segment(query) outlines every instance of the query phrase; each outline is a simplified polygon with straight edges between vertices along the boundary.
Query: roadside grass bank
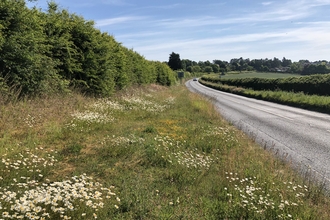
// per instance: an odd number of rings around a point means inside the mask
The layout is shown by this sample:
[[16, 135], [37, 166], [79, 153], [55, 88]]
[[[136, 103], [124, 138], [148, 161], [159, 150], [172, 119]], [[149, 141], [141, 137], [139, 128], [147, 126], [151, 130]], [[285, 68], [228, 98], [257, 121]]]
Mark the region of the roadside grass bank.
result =
[[25, 101], [3, 105], [0, 109], [0, 152], [1, 158], [0, 205], [1, 219], [171, 219], [330, 219], [329, 199], [321, 187], [314, 185], [313, 181], [303, 178], [294, 172], [287, 163], [275, 158], [272, 154], [264, 150], [235, 127], [224, 121], [210, 102], [197, 94], [191, 93], [183, 86], [165, 87], [152, 85], [127, 89], [108, 99], [94, 99], [75, 94], [64, 97], [56, 97]]
[[[224, 79], [230, 79], [249, 78], [262, 78], [273, 79], [295, 77], [301, 77], [301, 75], [297, 74], [286, 73], [270, 72], [266, 72], [248, 71], [241, 71], [243, 72], [237, 71], [229, 71], [231, 72], [227, 72], [225, 75], [221, 75], [221, 78]], [[220, 79], [220, 74], [218, 74], [212, 73], [207, 75], [210, 77], [219, 77]], [[206, 74], [201, 74], [204, 75]]]
[[213, 83], [200, 79], [199, 80], [200, 83], [208, 87], [226, 92], [229, 92], [235, 94], [242, 95], [247, 97], [260, 99], [277, 103], [305, 109], [310, 110], [326, 113], [330, 113], [330, 97], [328, 96], [308, 95], [301, 92], [298, 93], [282, 91], [272, 91], [268, 90], [260, 91], [233, 86], [217, 83]]

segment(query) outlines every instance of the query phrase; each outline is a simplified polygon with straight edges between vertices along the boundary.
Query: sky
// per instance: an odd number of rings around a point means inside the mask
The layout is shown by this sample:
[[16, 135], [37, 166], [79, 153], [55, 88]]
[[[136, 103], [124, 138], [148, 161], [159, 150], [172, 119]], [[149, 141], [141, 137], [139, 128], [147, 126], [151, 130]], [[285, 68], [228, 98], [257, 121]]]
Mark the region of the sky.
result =
[[[304, 59], [311, 61], [330, 60], [330, 0], [278, 0], [274, 1], [262, 0], [229, 0], [225, 1], [217, 0], [139, 0], [54, 0], [61, 8], [81, 16], [86, 20], [93, 20], [96, 28], [111, 35], [124, 46], [135, 51], [149, 60], [168, 61], [172, 52], [179, 54], [181, 59], [187, 59], [195, 61], [220, 60], [229, 61], [233, 58], [265, 59], [282, 58], [290, 59], [295, 62]], [[35, 6], [43, 10], [47, 8], [47, 0], [38, 0], [33, 3], [28, 3], [28, 6]]]

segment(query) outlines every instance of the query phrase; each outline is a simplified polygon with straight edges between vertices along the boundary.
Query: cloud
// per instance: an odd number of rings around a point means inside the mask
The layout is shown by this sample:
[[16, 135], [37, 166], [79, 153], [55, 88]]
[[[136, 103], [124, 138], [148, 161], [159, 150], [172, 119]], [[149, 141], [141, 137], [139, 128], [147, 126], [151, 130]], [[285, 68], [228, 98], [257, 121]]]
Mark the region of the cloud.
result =
[[273, 2], [262, 2], [261, 4], [265, 6], [267, 6], [273, 4]]
[[244, 57], [253, 59], [260, 58], [286, 57], [297, 61], [300, 59], [318, 60], [330, 53], [330, 42], [326, 39], [330, 39], [330, 30], [326, 28], [330, 24], [327, 22], [317, 23], [314, 22], [304, 26], [299, 27], [299, 25], [294, 28], [282, 30], [275, 30], [267, 32], [244, 34], [233, 34], [225, 36], [213, 37], [201, 39], [187, 38], [180, 38], [169, 41], [166, 35], [159, 38], [149, 38], [142, 42], [136, 41], [134, 47], [138, 51], [142, 53], [147, 59], [156, 60], [168, 60], [167, 54], [173, 51], [181, 54], [183, 58], [198, 61], [202, 59], [199, 57], [205, 57], [201, 60], [209, 60], [219, 59], [228, 60], [235, 57]]
[[124, 6], [133, 5], [128, 3], [124, 0], [103, 0], [101, 1], [103, 4], [107, 4], [119, 6]]
[[[326, 10], [321, 6], [330, 5], [330, 0], [322, 0], [310, 1], [304, 0], [266, 1], [243, 12], [239, 10], [229, 10], [224, 13], [208, 13], [208, 15], [195, 13], [179, 13], [177, 17], [164, 17], [161, 11], [153, 14], [145, 10], [135, 11], [142, 16], [124, 16], [100, 20], [96, 22], [98, 26], [111, 26], [112, 31], [116, 34], [116, 39], [126, 47], [133, 48], [148, 59], [164, 61], [168, 59], [168, 54], [172, 51], [181, 54], [183, 58], [197, 61], [219, 59], [227, 60], [235, 57], [260, 58], [286, 57], [293, 60], [305, 59], [314, 60], [322, 59], [330, 54], [330, 35], [329, 22], [323, 17], [318, 17], [321, 11]], [[155, 6], [155, 8], [169, 9], [173, 8], [180, 9], [181, 5], [175, 4]], [[200, 11], [206, 9], [200, 4]], [[130, 11], [138, 8], [131, 8]], [[206, 4], [206, 8], [210, 6]]]
[[134, 21], [142, 20], [146, 18], [147, 17], [141, 16], [124, 16], [120, 17], [113, 18], [98, 20], [96, 21], [96, 25], [97, 27], [101, 27], [113, 25], [123, 23]]

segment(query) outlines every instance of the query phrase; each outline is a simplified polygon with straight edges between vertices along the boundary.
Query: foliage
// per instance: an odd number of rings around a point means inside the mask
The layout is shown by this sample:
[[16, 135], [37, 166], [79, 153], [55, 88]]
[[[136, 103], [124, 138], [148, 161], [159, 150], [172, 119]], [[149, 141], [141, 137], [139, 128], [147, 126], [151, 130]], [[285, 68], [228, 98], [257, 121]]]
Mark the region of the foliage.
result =
[[[6, 0], [0, 2], [0, 78], [6, 78], [6, 87], [17, 88], [20, 92], [20, 96], [29, 95], [40, 95], [63, 92], [68, 92], [70, 88], [75, 88], [86, 94], [101, 96], [108, 96], [119, 90], [134, 84], [157, 83], [157, 76], [165, 73], [156, 73], [158, 66], [154, 66], [155, 62], [149, 61], [134, 51], [124, 47], [111, 36], [96, 29], [93, 21], [87, 21], [82, 17], [61, 8], [54, 2], [48, 2], [48, 10], [44, 12], [35, 8], [30, 9], [25, 4], [25, 0]], [[174, 83], [173, 73], [166, 72], [171, 80], [159, 81], [169, 86]]]
[[225, 79], [217, 77], [203, 76], [202, 79], [209, 82], [225, 84], [231, 86], [246, 88], [250, 88], [254, 90], [279, 90], [291, 92], [302, 92], [306, 94], [312, 95], [316, 95], [325, 96], [330, 95], [329, 86], [330, 88], [330, 74], [316, 74], [318, 75], [313, 75], [302, 77], [293, 77], [272, 79], [260, 78], [247, 78]]
[[204, 68], [204, 72], [209, 73], [213, 72], [213, 68], [211, 66], [207, 66]]
[[183, 68], [182, 62], [180, 58], [180, 55], [176, 53], [172, 52], [170, 55], [169, 59], [168, 64], [173, 71], [182, 69], [182, 66]]
[[0, 2], [0, 20], [1, 34], [0, 63], [0, 76], [7, 79], [8, 85], [20, 88], [21, 94], [47, 92], [47, 89], [55, 87], [61, 88], [65, 87], [67, 83], [58, 75], [55, 66], [56, 66], [56, 62], [48, 57], [48, 46], [46, 43], [46, 38], [43, 32], [44, 21], [41, 18], [41, 12], [35, 9], [29, 9], [25, 6], [25, 2], [21, 0], [13, 1], [6, 0]]
[[[232, 71], [236, 71], [240, 72], [247, 71], [253, 71], [275, 73], [290, 73], [306, 75], [319, 74], [325, 74], [330, 73], [330, 62], [326, 61], [326, 60], [311, 62], [307, 60], [300, 60], [297, 62], [293, 62], [289, 59], [284, 58], [281, 60], [275, 57], [272, 59], [245, 59], [241, 57], [239, 58], [232, 58], [229, 62], [220, 60], [213, 60], [212, 63], [209, 61], [198, 61], [198, 62], [187, 59], [182, 60], [183, 65], [183, 69], [190, 72], [201, 72], [201, 70], [206, 73], [209, 73], [209, 69], [205, 69], [205, 67], [210, 66], [213, 68], [213, 72], [216, 73], [220, 72], [222, 73]], [[197, 67], [202, 69], [199, 71], [193, 71]]]
[[322, 112], [326, 113], [330, 113], [330, 101], [329, 96], [309, 95], [302, 92], [296, 93], [286, 91], [276, 90], [255, 90], [218, 83], [215, 83], [201, 79], [200, 78], [199, 82], [206, 86], [219, 90], [236, 94], [245, 96], [264, 100], [282, 104], [293, 106], [310, 110]]
[[155, 70], [157, 73], [157, 80], [156, 80], [158, 84], [169, 86], [169, 85], [173, 85], [176, 80], [174, 73], [170, 68], [169, 66], [164, 63], [162, 63], [158, 61], [154, 61], [153, 64], [155, 66]]
[[[299, 77], [302, 76], [297, 74], [283, 73], [272, 73], [266, 72], [248, 71], [244, 71], [240, 72], [234, 71], [230, 71], [220, 77], [223, 79], [228, 79], [247, 78], [262, 78], [273, 79], [284, 78], [295, 77]], [[219, 74], [210, 74], [210, 77], [219, 77]]]

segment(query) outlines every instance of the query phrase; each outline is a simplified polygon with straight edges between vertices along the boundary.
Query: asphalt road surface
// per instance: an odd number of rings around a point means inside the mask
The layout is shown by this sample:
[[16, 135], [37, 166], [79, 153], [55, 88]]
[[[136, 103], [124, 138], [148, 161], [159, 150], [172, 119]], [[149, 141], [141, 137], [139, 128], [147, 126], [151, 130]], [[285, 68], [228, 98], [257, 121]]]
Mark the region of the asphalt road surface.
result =
[[210, 98], [225, 119], [252, 137], [262, 146], [274, 152], [278, 155], [294, 164], [304, 174], [308, 173], [322, 183], [324, 183], [326, 188], [330, 190], [330, 115], [315, 112], [259, 100], [236, 95], [215, 90], [204, 86], [197, 81], [190, 80], [186, 82], [186, 86], [190, 91], [198, 93]]

